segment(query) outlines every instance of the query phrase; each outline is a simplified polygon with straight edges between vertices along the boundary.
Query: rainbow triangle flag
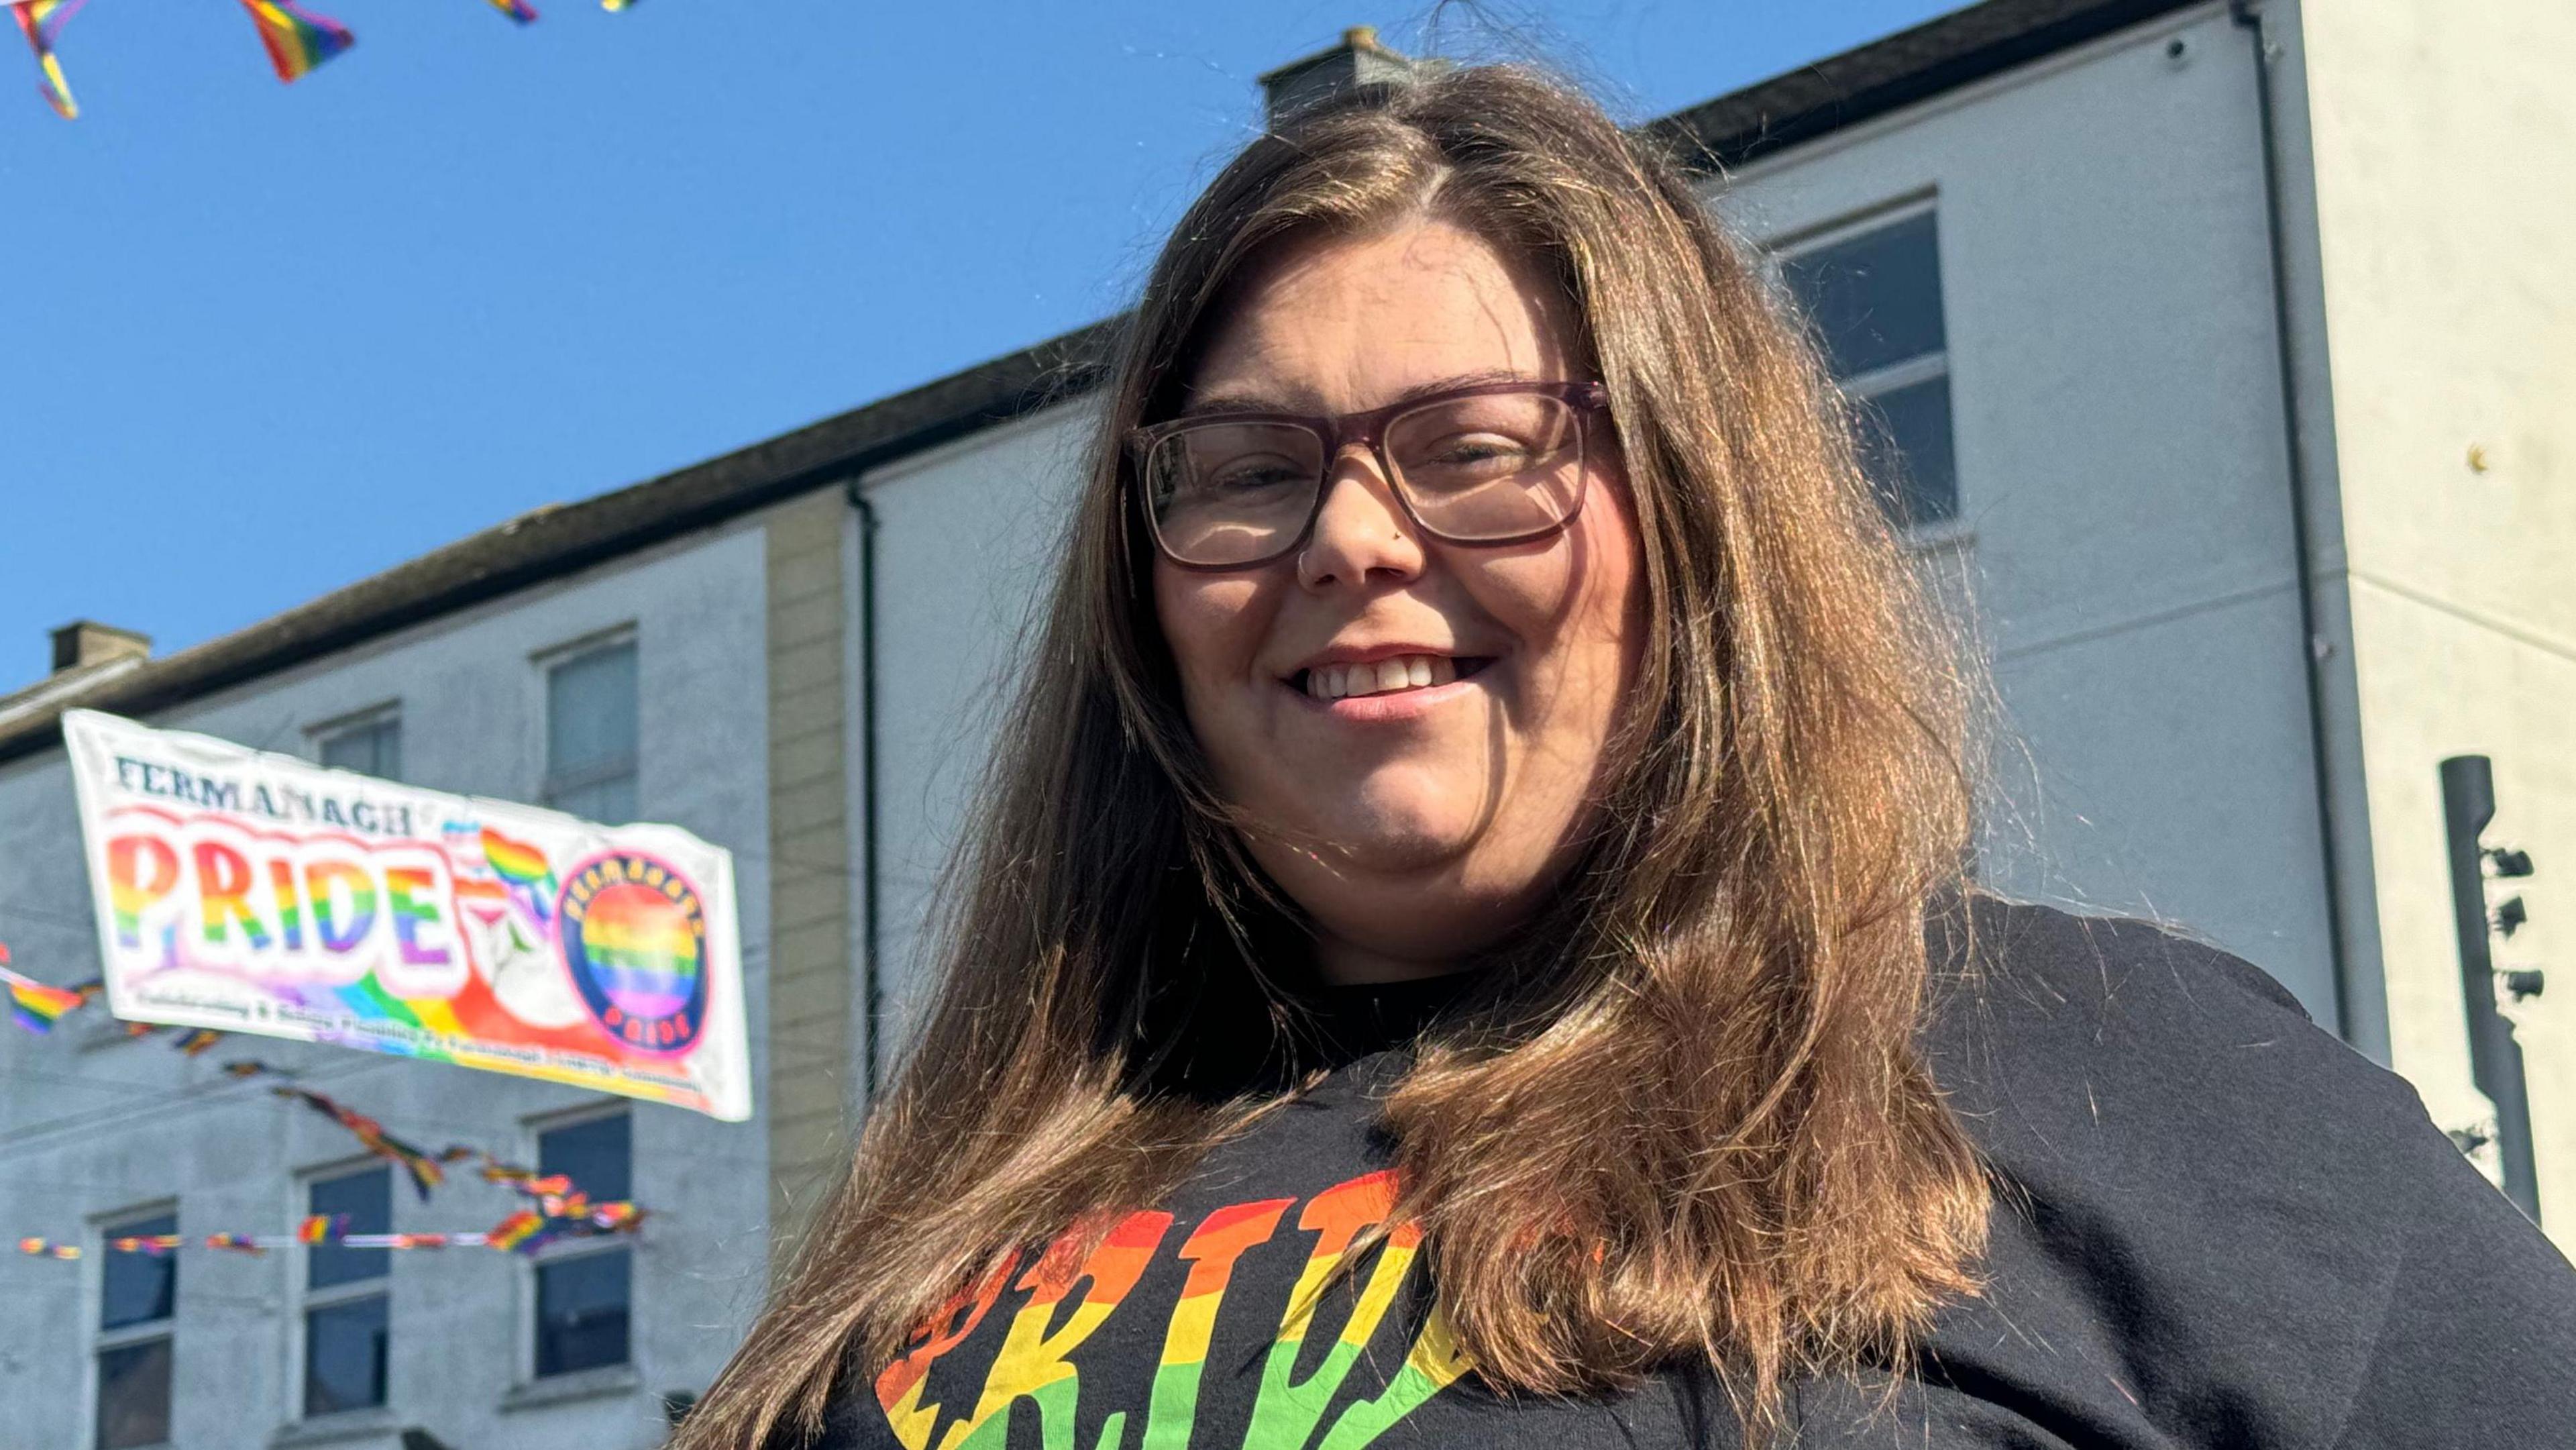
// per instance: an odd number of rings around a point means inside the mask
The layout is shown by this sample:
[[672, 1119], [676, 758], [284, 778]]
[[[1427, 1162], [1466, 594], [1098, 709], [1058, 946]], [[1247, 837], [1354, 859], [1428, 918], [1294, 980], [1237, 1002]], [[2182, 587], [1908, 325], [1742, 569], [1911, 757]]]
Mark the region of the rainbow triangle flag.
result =
[[39, 69], [39, 92], [63, 119], [76, 119], [79, 111], [53, 48], [60, 30], [87, 0], [18, 0], [8, 8], [32, 49]]
[[[6, 986], [13, 1017], [22, 1027], [39, 1034], [48, 1033], [52, 1025], [65, 1014], [81, 1005], [86, 998], [81, 992], [37, 982], [0, 966], [0, 986]], [[0, 961], [6, 961], [5, 952], [0, 952]]]
[[257, 26], [280, 82], [292, 82], [354, 45], [354, 35], [342, 24], [311, 12], [290, 0], [241, 0]]
[[492, 6], [522, 25], [539, 20], [539, 13], [529, 0], [491, 0]]

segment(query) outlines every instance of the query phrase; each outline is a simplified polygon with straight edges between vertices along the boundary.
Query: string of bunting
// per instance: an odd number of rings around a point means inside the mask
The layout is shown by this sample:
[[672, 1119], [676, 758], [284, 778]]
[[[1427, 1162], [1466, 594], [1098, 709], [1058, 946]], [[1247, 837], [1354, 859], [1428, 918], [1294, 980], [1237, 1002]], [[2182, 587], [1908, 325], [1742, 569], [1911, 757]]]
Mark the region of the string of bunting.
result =
[[[292, 82], [355, 45], [355, 35], [347, 26], [294, 0], [238, 0], [252, 21], [279, 81]], [[39, 75], [38, 92], [63, 119], [77, 119], [79, 110], [55, 50], [61, 30], [88, 0], [6, 0], [8, 10], [33, 52]], [[541, 15], [531, 0], [488, 0], [492, 7], [520, 26], [535, 22]], [[632, 9], [638, 0], [600, 0], [602, 9], [614, 13]]]
[[[272, 1249], [329, 1245], [353, 1249], [414, 1250], [478, 1247], [528, 1254], [562, 1238], [631, 1232], [646, 1214], [630, 1200], [592, 1205], [577, 1195], [566, 1201], [567, 1212], [558, 1214], [526, 1209], [515, 1211], [486, 1231], [448, 1233], [352, 1233], [347, 1230], [348, 1215], [313, 1216], [301, 1221], [293, 1232], [284, 1234], [215, 1233], [201, 1236], [170, 1234], [113, 1237], [103, 1241], [104, 1251], [158, 1256], [193, 1247], [258, 1255]], [[72, 1262], [86, 1257], [82, 1245], [38, 1237], [18, 1238], [17, 1251], [29, 1256]]]
[[[114, 1237], [104, 1241], [106, 1251], [158, 1255], [189, 1247], [257, 1254], [272, 1248], [335, 1245], [356, 1249], [406, 1250], [483, 1247], [528, 1254], [562, 1238], [634, 1232], [647, 1212], [629, 1200], [595, 1202], [564, 1174], [545, 1175], [461, 1143], [431, 1153], [392, 1134], [377, 1120], [319, 1092], [297, 1085], [291, 1073], [255, 1059], [223, 1063], [222, 1074], [235, 1079], [278, 1078], [271, 1090], [279, 1098], [300, 1103], [342, 1127], [372, 1153], [404, 1168], [423, 1202], [445, 1180], [447, 1166], [476, 1160], [482, 1180], [506, 1187], [533, 1203], [479, 1233], [348, 1233], [346, 1215], [308, 1217], [290, 1234], [215, 1233], [197, 1237], [174, 1234]], [[0, 943], [0, 986], [6, 986], [14, 1018], [30, 1031], [45, 1035], [62, 1017], [95, 999], [104, 988], [97, 979], [67, 989], [36, 981], [10, 969], [7, 945]], [[15, 1240], [23, 1255], [69, 1261], [84, 1257], [80, 1244], [30, 1236]], [[190, 1057], [200, 1055], [225, 1035], [212, 1029], [181, 1029], [172, 1046]], [[156, 1031], [152, 1023], [121, 1023], [130, 1036]]]

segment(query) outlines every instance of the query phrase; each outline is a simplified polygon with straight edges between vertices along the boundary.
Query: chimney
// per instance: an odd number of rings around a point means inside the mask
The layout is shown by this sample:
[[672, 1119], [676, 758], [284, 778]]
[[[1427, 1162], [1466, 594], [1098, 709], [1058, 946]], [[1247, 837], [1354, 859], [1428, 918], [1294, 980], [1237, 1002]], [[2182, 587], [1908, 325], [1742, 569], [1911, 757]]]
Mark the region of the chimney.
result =
[[87, 620], [78, 620], [51, 631], [52, 653], [52, 673], [59, 674], [122, 658], [145, 658], [150, 655], [151, 638], [141, 633]]
[[1356, 26], [1345, 31], [1339, 45], [1262, 74], [1258, 79], [1264, 93], [1266, 122], [1274, 127], [1300, 110], [1362, 85], [1404, 82], [1429, 63], [1417, 62], [1382, 44], [1372, 26]]

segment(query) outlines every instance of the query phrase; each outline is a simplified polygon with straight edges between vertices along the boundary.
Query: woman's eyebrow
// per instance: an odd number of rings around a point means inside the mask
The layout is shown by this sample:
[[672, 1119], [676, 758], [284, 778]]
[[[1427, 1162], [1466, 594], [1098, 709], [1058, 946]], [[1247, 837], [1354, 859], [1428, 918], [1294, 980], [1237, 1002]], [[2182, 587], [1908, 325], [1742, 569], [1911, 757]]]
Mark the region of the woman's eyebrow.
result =
[[[1291, 397], [1243, 388], [1194, 398], [1183, 407], [1180, 416], [1250, 413], [1306, 414], [1313, 411], [1311, 394]], [[1459, 389], [1501, 383], [1537, 383], [1543, 381], [1515, 368], [1483, 369], [1426, 380], [1405, 387], [1379, 405], [1383, 407], [1399, 406], [1420, 398]]]

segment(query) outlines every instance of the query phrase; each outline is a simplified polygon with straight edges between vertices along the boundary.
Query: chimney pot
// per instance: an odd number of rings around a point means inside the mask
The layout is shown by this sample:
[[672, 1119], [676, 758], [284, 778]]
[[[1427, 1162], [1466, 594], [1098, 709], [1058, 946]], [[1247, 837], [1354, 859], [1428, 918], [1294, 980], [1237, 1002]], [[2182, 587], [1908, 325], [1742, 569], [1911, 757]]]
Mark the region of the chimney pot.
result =
[[1404, 82], [1438, 63], [1414, 61], [1380, 42], [1375, 27], [1366, 25], [1347, 28], [1336, 46], [1262, 74], [1258, 79], [1264, 93], [1266, 121], [1274, 127], [1297, 112], [1360, 86]]
[[51, 631], [52, 672], [57, 674], [121, 658], [148, 658], [152, 641], [148, 635], [90, 620], [77, 620]]

